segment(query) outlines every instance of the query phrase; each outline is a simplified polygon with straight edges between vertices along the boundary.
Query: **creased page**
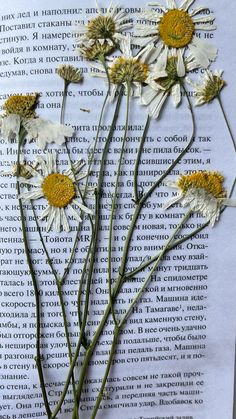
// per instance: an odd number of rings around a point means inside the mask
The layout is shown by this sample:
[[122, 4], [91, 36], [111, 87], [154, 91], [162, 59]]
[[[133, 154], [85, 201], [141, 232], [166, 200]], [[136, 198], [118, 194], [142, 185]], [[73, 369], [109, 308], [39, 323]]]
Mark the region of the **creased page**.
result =
[[106, 2], [44, 1], [13, 0], [0, 6], [0, 91], [1, 117], [0, 182], [1, 186], [0, 217], [0, 325], [0, 419], [43, 417], [65, 419], [70, 418], [139, 419], [233, 419], [235, 344], [235, 239], [236, 235], [234, 182], [236, 162], [234, 141], [236, 98], [235, 9], [230, 2], [168, 1], [148, 6], [139, 0], [111, 7]]

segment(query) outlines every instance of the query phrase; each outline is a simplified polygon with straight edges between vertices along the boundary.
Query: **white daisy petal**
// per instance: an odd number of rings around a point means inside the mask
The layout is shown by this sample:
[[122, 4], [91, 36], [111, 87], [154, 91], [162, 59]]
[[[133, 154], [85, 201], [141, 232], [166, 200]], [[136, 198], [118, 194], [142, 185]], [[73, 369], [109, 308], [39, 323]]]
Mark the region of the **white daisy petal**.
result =
[[192, 17], [193, 22], [196, 23], [203, 23], [212, 22], [216, 19], [215, 18], [214, 16], [202, 16], [200, 17]]
[[50, 211], [50, 206], [48, 205], [43, 211], [40, 216], [39, 219], [39, 220], [43, 220], [46, 216], [47, 217]]
[[193, 4], [195, 0], [184, 0], [182, 4], [181, 4], [179, 8], [182, 10], [187, 11], [192, 4]]
[[161, 10], [165, 12], [166, 10], [166, 9], [163, 5], [158, 2], [150, 2], [149, 1], [148, 6], [152, 6], [157, 7]]
[[28, 200], [34, 199], [38, 199], [44, 196], [42, 191], [41, 188], [39, 189], [26, 192], [24, 192], [20, 195], [19, 199], [20, 198], [25, 201]]
[[166, 0], [167, 5], [169, 9], [177, 9], [177, 6], [175, 0]]
[[178, 49], [177, 52], [177, 73], [179, 77], [183, 77], [185, 74], [185, 68], [183, 56], [183, 52], [182, 49]]
[[150, 116], [155, 119], [158, 118], [159, 115], [163, 105], [168, 95], [168, 93], [163, 91], [160, 91], [160, 93], [156, 95], [155, 99], [151, 102], [148, 108]]
[[60, 232], [61, 222], [61, 220], [60, 213], [61, 215], [60, 208], [56, 208], [55, 210], [54, 225], [54, 229], [56, 232]]
[[14, 139], [18, 137], [20, 129], [21, 120], [20, 116], [15, 114], [12, 114], [5, 117], [1, 117], [0, 120], [0, 132], [3, 138], [9, 141]]
[[74, 217], [76, 221], [81, 222], [82, 220], [81, 218], [75, 209], [69, 204], [68, 206], [68, 210], [73, 217]]
[[29, 140], [36, 139], [37, 144], [41, 149], [45, 148], [46, 144], [54, 142], [59, 145], [62, 145], [65, 141], [65, 137], [71, 137], [74, 131], [71, 127], [65, 126], [61, 124], [51, 122], [42, 118], [34, 118], [24, 122], [25, 129], [27, 130], [27, 137]]
[[93, 215], [93, 211], [81, 203], [77, 201], [74, 199], [72, 202], [72, 204], [76, 205], [78, 207], [84, 212], [88, 214]]
[[178, 83], [174, 85], [171, 90], [171, 93], [173, 101], [175, 107], [177, 107], [181, 101], [181, 95], [180, 84]]
[[137, 14], [137, 19], [145, 19], [154, 22], [158, 23], [163, 15], [163, 14], [157, 12], [153, 10], [143, 10], [143, 11]]
[[144, 24], [136, 24], [134, 32], [134, 36], [143, 36], [145, 37], [153, 34], [157, 34], [157, 28], [155, 26]]
[[196, 23], [195, 25], [195, 29], [197, 30], [201, 30], [208, 31], [214, 30], [218, 27], [215, 25], [210, 24], [208, 25], [204, 23]]
[[190, 16], [195, 16], [195, 15], [204, 11], [208, 11], [209, 9], [210, 8], [203, 6], [201, 6], [195, 9], [190, 12], [188, 12]]
[[46, 228], [47, 233], [51, 228], [52, 224], [54, 223], [54, 219], [56, 214], [56, 208], [51, 206], [49, 208], [48, 214], [48, 218]]
[[64, 208], [61, 208], [60, 211], [61, 221], [62, 227], [65, 232], [69, 232], [70, 231], [70, 227], [66, 216]]
[[37, 187], [41, 187], [42, 181], [38, 181], [34, 179], [33, 180], [24, 178], [22, 177], [20, 177], [19, 180], [22, 183], [28, 185]]
[[233, 199], [226, 198], [222, 199], [222, 204], [226, 206], [232, 207], [236, 207], [236, 199]]
[[145, 86], [143, 89], [141, 97], [141, 103], [145, 105], [149, 105], [150, 103], [155, 97], [157, 93], [156, 91], [149, 86]]
[[194, 60], [199, 66], [203, 68], [207, 68], [212, 60], [213, 61], [214, 61], [217, 55], [217, 49], [211, 44], [200, 39], [196, 37], [193, 37], [192, 42], [189, 46], [190, 56], [192, 56]]
[[132, 39], [132, 44], [142, 47], [143, 47], [147, 45], [151, 42], [153, 42], [158, 41], [159, 37], [157, 34], [155, 37], [153, 36], [142, 37], [136, 36]]
[[162, 209], [165, 210], [172, 206], [173, 205], [178, 202], [182, 199], [182, 194], [178, 194], [178, 195], [169, 200], [164, 204], [163, 203]]

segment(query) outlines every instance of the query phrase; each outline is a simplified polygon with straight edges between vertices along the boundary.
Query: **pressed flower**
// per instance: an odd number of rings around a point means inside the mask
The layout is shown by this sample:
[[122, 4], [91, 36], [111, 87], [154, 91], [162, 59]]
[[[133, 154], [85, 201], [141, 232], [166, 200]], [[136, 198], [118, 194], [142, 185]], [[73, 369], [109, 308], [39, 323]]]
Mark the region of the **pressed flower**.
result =
[[195, 0], [184, 0], [178, 8], [176, 0], [166, 0], [167, 7], [155, 2], [148, 4], [151, 6], [157, 6], [160, 10], [160, 12], [152, 10], [144, 10], [137, 16], [146, 23], [137, 24], [135, 28], [136, 43], [143, 46], [150, 42], [155, 42], [160, 54], [163, 50], [165, 53], [165, 63], [167, 64], [168, 54], [172, 52], [177, 55], [178, 59], [177, 66], [179, 76], [184, 76], [184, 69], [183, 56], [186, 48], [188, 49], [189, 57], [194, 60], [195, 67], [207, 68], [211, 61], [215, 60], [217, 52], [216, 48], [210, 44], [200, 39], [196, 36], [196, 31], [201, 30], [211, 31], [216, 28], [213, 22], [215, 17], [203, 14], [208, 9], [203, 6], [190, 11], [189, 9]]
[[112, 52], [119, 42], [122, 32], [132, 27], [132, 25], [126, 13], [123, 9], [119, 10], [119, 6], [115, 6], [111, 3], [105, 15], [97, 3], [98, 15], [86, 24], [77, 24], [77, 32], [79, 51], [89, 60], [93, 60], [99, 58], [99, 55], [104, 57]]
[[24, 161], [24, 158], [21, 158], [20, 161], [19, 166], [19, 170], [17, 164], [14, 164], [9, 171], [0, 171], [0, 175], [3, 176], [7, 176], [9, 175], [14, 176], [18, 176], [22, 177], [26, 179], [30, 179], [32, 176], [32, 169], [34, 169], [37, 167], [38, 163], [35, 164], [31, 166]]
[[[157, 119], [165, 102], [169, 95], [171, 95], [173, 104], [176, 108], [180, 104], [182, 96], [181, 95], [181, 87], [186, 77], [180, 77], [178, 73], [178, 57], [174, 52], [170, 52], [166, 65], [163, 59], [164, 52], [159, 56], [157, 63], [152, 66], [151, 70], [151, 74], [149, 77], [147, 85], [143, 87], [141, 97], [141, 103], [147, 106], [149, 116]], [[193, 61], [187, 57], [184, 61], [185, 73], [195, 68]]]
[[211, 102], [213, 100], [218, 96], [219, 96], [220, 92], [222, 89], [226, 84], [222, 77], [223, 72], [222, 70], [218, 71], [216, 70], [214, 71], [206, 70], [202, 78], [202, 84], [198, 84], [190, 82], [193, 85], [194, 89], [194, 94], [196, 98], [195, 106], [196, 104], [196, 106]]
[[71, 65], [65, 65], [61, 64], [63, 65], [58, 66], [57, 70], [57, 74], [62, 78], [63, 78], [66, 83], [79, 83], [82, 81], [83, 77], [80, 70], [77, 68]]
[[[108, 62], [108, 71], [111, 84], [111, 98], [114, 98], [116, 91], [123, 83], [127, 89], [128, 84], [130, 88], [130, 94], [136, 96], [140, 96], [143, 83], [148, 83], [150, 78], [152, 78], [152, 64], [155, 60], [157, 56], [157, 49], [151, 44], [142, 49], [134, 58], [131, 49], [131, 40], [130, 35], [125, 36], [121, 39], [120, 48], [122, 55], [113, 59]], [[91, 74], [98, 77], [107, 77], [106, 73], [103, 67], [98, 65], [92, 67], [96, 70], [96, 73]]]
[[30, 140], [36, 139], [37, 144], [40, 148], [44, 148], [46, 144], [54, 142], [60, 145], [65, 142], [65, 137], [69, 137], [73, 135], [73, 128], [65, 126], [61, 124], [57, 124], [45, 119], [38, 117], [36, 113], [36, 108], [38, 101], [39, 93], [28, 95], [14, 95], [9, 97], [6, 101], [3, 106], [5, 113], [0, 118], [0, 130], [2, 137], [8, 141], [19, 137], [19, 134], [22, 127], [25, 129], [25, 139]]
[[[45, 198], [47, 201], [47, 206], [40, 216], [40, 219], [47, 218], [47, 231], [53, 229], [58, 232], [62, 229], [68, 232], [70, 229], [66, 214], [66, 210], [76, 221], [81, 222], [80, 211], [90, 214], [93, 212], [79, 201], [78, 193], [76, 183], [87, 176], [87, 172], [81, 172], [81, 170], [84, 166], [85, 162], [81, 160], [77, 161], [73, 166], [73, 172], [70, 168], [63, 173], [58, 172], [56, 161], [56, 153], [51, 153], [47, 152], [45, 159], [38, 155], [37, 159], [38, 169], [30, 168], [32, 178], [28, 180], [21, 178], [22, 183], [35, 187], [35, 189], [22, 193], [20, 197], [23, 200], [32, 200], [41, 198]], [[83, 186], [81, 185], [80, 189], [83, 190]]]
[[222, 206], [236, 206], [236, 200], [228, 199], [226, 192], [223, 186], [224, 177], [219, 172], [204, 171], [198, 172], [188, 175], [181, 175], [175, 182], [171, 181], [166, 181], [165, 184], [176, 189], [179, 191], [178, 195], [164, 205], [165, 210], [175, 203], [180, 202], [184, 206], [189, 206], [192, 211], [199, 212], [209, 221], [212, 227], [219, 218]]
[[27, 118], [25, 119], [36, 117], [36, 115], [35, 110], [38, 103], [39, 96], [38, 92], [34, 94], [30, 95], [19, 95], [19, 94], [11, 96], [7, 99], [3, 105], [3, 110], [5, 110], [5, 115], [8, 116], [15, 114], [22, 118]]
[[82, 44], [78, 49], [79, 52], [89, 61], [97, 60], [112, 53], [115, 49], [115, 45], [110, 45], [106, 40], [102, 45], [98, 40], [91, 45], [89, 44]]

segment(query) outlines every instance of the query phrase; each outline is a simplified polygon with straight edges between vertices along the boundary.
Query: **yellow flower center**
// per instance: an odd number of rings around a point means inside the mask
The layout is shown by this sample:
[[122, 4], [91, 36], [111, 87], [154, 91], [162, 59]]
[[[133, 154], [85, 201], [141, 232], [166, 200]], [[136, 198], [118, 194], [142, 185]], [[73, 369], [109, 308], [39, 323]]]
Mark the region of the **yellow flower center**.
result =
[[195, 30], [193, 21], [189, 14], [185, 11], [176, 9], [172, 9], [165, 13], [161, 19], [159, 27], [159, 33], [161, 38], [166, 45], [170, 47], [176, 48], [180, 48], [184, 47], [190, 43], [192, 39]]
[[11, 114], [16, 114], [23, 118], [31, 118], [35, 117], [35, 109], [37, 105], [39, 95], [37, 92], [36, 94], [28, 95], [14, 95], [8, 98], [5, 102], [3, 106], [3, 108], [5, 111], [7, 116]]
[[50, 205], [60, 208], [65, 207], [71, 202], [75, 195], [75, 188], [72, 180], [68, 176], [58, 173], [54, 173], [56, 174], [51, 174], [46, 177], [43, 182], [42, 187], [43, 192]]
[[223, 187], [224, 177], [220, 173], [216, 172], [210, 172], [204, 171], [206, 172], [200, 172], [194, 173], [190, 175], [182, 175], [178, 181], [178, 186], [182, 191], [184, 195], [190, 189], [194, 189], [198, 188], [203, 189], [207, 192], [212, 195], [216, 198], [222, 198], [226, 197], [226, 193]]
[[144, 83], [148, 75], [149, 69], [148, 65], [143, 63], [139, 61], [135, 58], [128, 58], [120, 57], [115, 60], [109, 71], [111, 82], [115, 84], [121, 84], [125, 82], [137, 82]]
[[89, 39], [94, 39], [96, 40], [101, 39], [105, 39], [107, 38], [112, 39], [114, 34], [116, 30], [116, 26], [114, 21], [111, 17], [107, 16], [98, 16], [90, 21], [87, 25], [87, 30], [88, 28], [87, 34], [86, 34]]

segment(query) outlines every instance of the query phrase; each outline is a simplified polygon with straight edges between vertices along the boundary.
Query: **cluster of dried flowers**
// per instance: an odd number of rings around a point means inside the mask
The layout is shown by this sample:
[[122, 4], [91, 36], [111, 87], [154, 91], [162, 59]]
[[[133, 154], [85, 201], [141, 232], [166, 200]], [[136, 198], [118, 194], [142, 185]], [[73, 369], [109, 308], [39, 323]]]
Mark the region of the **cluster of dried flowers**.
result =
[[[212, 71], [208, 68], [216, 58], [217, 50], [213, 44], [203, 41], [198, 35], [198, 31], [215, 31], [214, 18], [205, 6], [192, 8], [194, 0], [183, 0], [179, 7], [175, 0], [166, 0], [166, 6], [156, 2], [150, 4], [151, 8], [143, 10], [137, 17], [141, 23], [134, 24], [123, 9], [110, 5], [105, 14], [98, 5], [98, 14], [86, 24], [77, 24], [77, 52], [92, 63], [91, 75], [103, 78], [107, 81], [109, 99], [118, 103], [119, 94], [127, 97], [127, 106], [132, 97], [137, 98], [147, 111], [148, 118], [156, 119], [160, 117], [163, 106], [167, 103], [167, 97], [171, 96], [175, 107], [180, 105], [182, 97], [187, 95], [186, 84], [192, 86], [197, 105], [207, 104], [220, 96], [221, 90], [226, 84], [222, 77], [222, 71]], [[22, 202], [41, 199], [46, 200], [46, 205], [38, 220], [47, 219], [46, 229], [58, 232], [70, 230], [67, 214], [71, 215], [80, 225], [85, 213], [90, 218], [92, 229], [92, 237], [87, 269], [90, 282], [95, 259], [99, 228], [99, 202], [106, 148], [104, 148], [96, 191], [89, 186], [90, 169], [93, 163], [91, 159], [87, 170], [85, 161], [79, 159], [71, 163], [69, 168], [61, 174], [57, 166], [57, 153], [46, 150], [44, 157], [37, 156], [35, 163], [31, 165], [21, 160], [20, 153], [26, 142], [34, 140], [42, 150], [52, 143], [67, 147], [68, 138], [74, 134], [72, 128], [65, 126], [63, 121], [64, 101], [62, 105], [61, 124], [55, 123], [41, 118], [37, 113], [39, 93], [28, 95], [11, 95], [3, 105], [4, 113], [0, 118], [0, 131], [3, 138], [10, 141], [16, 139], [18, 143], [18, 159], [10, 174], [17, 175], [18, 195], [22, 211]], [[111, 269], [109, 264], [109, 306], [98, 329], [100, 333], [110, 311], [114, 321], [114, 345], [122, 326], [138, 300], [140, 293], [134, 299], [123, 318], [118, 321], [113, 305], [113, 301], [126, 277], [125, 270], [130, 243], [135, 225], [142, 207], [153, 191], [164, 180], [166, 186], [178, 189], [178, 194], [164, 205], [164, 210], [178, 202], [190, 209], [186, 217], [192, 212], [199, 212], [212, 227], [219, 218], [223, 207], [228, 206], [236, 206], [236, 201], [228, 197], [223, 185], [224, 177], [216, 171], [195, 171], [189, 175], [183, 175], [173, 181], [165, 179], [182, 157], [182, 152], [152, 188], [141, 195], [138, 193], [137, 178], [134, 178], [136, 211], [134, 214], [125, 246], [116, 286], [112, 289]], [[37, 363], [40, 373], [40, 381], [48, 418], [54, 418], [59, 412], [71, 379], [73, 384], [75, 401], [73, 419], [77, 417], [82, 386], [92, 353], [98, 338], [99, 332], [88, 346], [84, 345], [85, 353], [79, 384], [76, 390], [73, 373], [83, 341], [87, 313], [84, 313], [81, 329], [81, 334], [68, 376], [65, 389], [54, 412], [51, 411], [48, 401], [38, 354]], [[72, 66], [63, 65], [57, 68], [57, 73], [64, 81], [64, 97], [70, 83], [81, 83], [82, 77], [81, 72]], [[91, 419], [95, 417], [102, 399], [109, 369], [105, 375]], [[158, 257], [149, 263], [154, 263], [151, 273], [156, 269], [169, 245], [175, 239], [174, 234], [167, 243]], [[203, 74], [203, 80], [199, 85], [190, 80], [188, 74], [199, 68]], [[110, 229], [109, 256], [111, 255], [112, 229], [112, 221], [117, 193], [115, 188], [113, 199]], [[95, 213], [90, 209], [87, 198], [95, 197]], [[54, 272], [59, 294], [63, 284], [64, 276], [61, 281]], [[114, 348], [112, 347], [108, 364], [110, 369]], [[148, 274], [141, 291], [148, 283], [151, 274]], [[26, 191], [21, 192], [20, 183], [27, 187]], [[85, 302], [89, 302], [89, 284]], [[140, 153], [136, 160], [136, 168], [139, 166]], [[186, 218], [179, 224], [177, 230], [181, 229]], [[147, 263], [133, 271], [145, 269]], [[194, 132], [192, 138], [184, 152], [188, 149], [194, 138]], [[70, 358], [71, 352], [70, 343], [67, 341]], [[65, 313], [63, 312], [65, 327], [67, 327]], [[128, 31], [134, 29], [133, 37]], [[115, 184], [118, 185], [120, 171]], [[99, 122], [97, 137], [100, 129]], [[127, 131], [124, 135], [124, 144]], [[145, 141], [145, 132], [142, 140]]]

